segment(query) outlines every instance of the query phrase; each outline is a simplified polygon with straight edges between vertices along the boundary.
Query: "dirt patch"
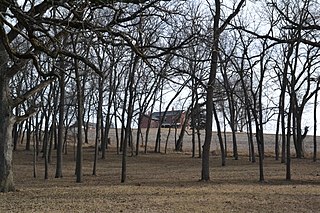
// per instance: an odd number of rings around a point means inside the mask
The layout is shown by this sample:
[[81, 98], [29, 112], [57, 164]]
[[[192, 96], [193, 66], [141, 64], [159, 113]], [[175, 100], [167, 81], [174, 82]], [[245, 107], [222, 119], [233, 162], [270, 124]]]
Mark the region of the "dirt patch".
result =
[[320, 162], [314, 162], [310, 159], [292, 159], [292, 182], [285, 181], [285, 165], [269, 157], [265, 158], [265, 175], [266, 183], [259, 183], [258, 163], [249, 163], [247, 156], [240, 156], [240, 160], [227, 159], [227, 166], [221, 167], [220, 157], [216, 156], [211, 156], [211, 182], [199, 182], [201, 170], [201, 158], [192, 158], [190, 154], [178, 153], [171, 151], [167, 154], [150, 153], [132, 157], [128, 157], [127, 183], [120, 183], [121, 163], [121, 156], [117, 155], [114, 147], [109, 150], [105, 160], [99, 159], [98, 164], [97, 176], [92, 176], [93, 158], [94, 151], [92, 147], [85, 147], [84, 152], [84, 175], [82, 183], [76, 183], [74, 174], [75, 166], [72, 152], [64, 156], [63, 173], [64, 178], [58, 179], [54, 178], [55, 166], [55, 158], [53, 157], [50, 167], [50, 180], [44, 180], [44, 169], [43, 160], [40, 156], [37, 163], [37, 178], [33, 178], [32, 157], [32, 151], [15, 151], [14, 156], [14, 175], [18, 191], [13, 193], [0, 194], [0, 212], [320, 212]]

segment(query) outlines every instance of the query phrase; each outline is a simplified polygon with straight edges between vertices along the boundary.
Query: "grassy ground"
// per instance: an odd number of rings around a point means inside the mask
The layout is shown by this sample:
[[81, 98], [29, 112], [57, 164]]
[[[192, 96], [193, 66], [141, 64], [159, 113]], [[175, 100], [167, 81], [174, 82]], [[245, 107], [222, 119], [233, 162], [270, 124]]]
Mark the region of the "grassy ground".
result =
[[75, 164], [72, 151], [64, 158], [63, 173], [64, 177], [60, 179], [54, 179], [55, 166], [54, 157], [50, 167], [50, 180], [43, 180], [44, 172], [43, 159], [39, 158], [37, 164], [37, 178], [33, 178], [32, 157], [32, 151], [18, 151], [14, 153], [14, 173], [16, 185], [18, 191], [13, 193], [0, 194], [0, 212], [320, 212], [320, 162], [314, 162], [310, 159], [292, 159], [292, 181], [285, 181], [285, 165], [269, 157], [265, 159], [265, 183], [259, 183], [258, 163], [250, 163], [246, 156], [240, 156], [240, 160], [227, 159], [227, 166], [221, 168], [219, 156], [211, 156], [210, 168], [211, 182], [199, 182], [201, 170], [201, 158], [191, 158], [191, 154], [170, 152], [166, 154], [150, 153], [132, 157], [128, 157], [127, 176], [127, 183], [120, 183], [121, 165], [121, 156], [117, 155], [114, 148], [110, 149], [105, 160], [99, 159], [98, 164], [97, 176], [92, 176], [93, 147], [85, 147], [84, 152], [84, 175], [82, 183], [76, 183], [74, 174]]

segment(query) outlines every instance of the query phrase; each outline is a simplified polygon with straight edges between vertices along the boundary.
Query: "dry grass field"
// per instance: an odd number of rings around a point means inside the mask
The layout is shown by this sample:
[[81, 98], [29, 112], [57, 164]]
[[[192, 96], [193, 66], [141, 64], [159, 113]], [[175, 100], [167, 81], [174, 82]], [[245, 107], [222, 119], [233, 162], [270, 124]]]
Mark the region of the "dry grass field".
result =
[[258, 163], [250, 163], [247, 156], [241, 155], [239, 161], [228, 157], [226, 166], [221, 168], [219, 156], [211, 156], [211, 182], [200, 182], [201, 164], [201, 159], [191, 157], [190, 152], [179, 153], [169, 150], [167, 154], [157, 153], [139, 154], [139, 156], [128, 157], [127, 174], [127, 183], [120, 183], [121, 165], [121, 156], [117, 155], [113, 143], [105, 160], [99, 159], [98, 164], [97, 176], [92, 176], [93, 158], [94, 151], [92, 146], [84, 147], [84, 175], [82, 183], [76, 183], [74, 174], [75, 164], [71, 147], [69, 154], [64, 157], [63, 173], [64, 177], [60, 179], [54, 179], [55, 165], [55, 157], [50, 165], [50, 180], [44, 180], [44, 170], [43, 159], [39, 158], [37, 162], [37, 177], [33, 178], [32, 157], [32, 152], [23, 150], [21, 146], [14, 154], [14, 173], [17, 192], [0, 194], [0, 212], [320, 212], [320, 161], [314, 163], [310, 158], [292, 160], [292, 181], [285, 181], [285, 165], [268, 156], [265, 160], [265, 183], [258, 183]]

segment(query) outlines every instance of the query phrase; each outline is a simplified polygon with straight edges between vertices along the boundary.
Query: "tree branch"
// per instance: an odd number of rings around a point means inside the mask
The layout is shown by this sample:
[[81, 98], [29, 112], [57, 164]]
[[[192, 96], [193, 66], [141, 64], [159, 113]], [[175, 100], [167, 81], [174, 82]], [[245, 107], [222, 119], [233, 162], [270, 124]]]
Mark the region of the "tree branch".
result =
[[35, 107], [30, 107], [26, 112], [24, 115], [18, 116], [14, 116], [14, 122], [17, 123], [21, 122], [33, 116], [37, 113], [37, 108]]
[[17, 106], [25, 101], [33, 95], [40, 91], [56, 79], [54, 78], [50, 78], [52, 79], [49, 79], [40, 83], [35, 87], [31, 89], [25, 93], [23, 95], [19, 96], [13, 100], [12, 99], [12, 103], [10, 103], [13, 108]]

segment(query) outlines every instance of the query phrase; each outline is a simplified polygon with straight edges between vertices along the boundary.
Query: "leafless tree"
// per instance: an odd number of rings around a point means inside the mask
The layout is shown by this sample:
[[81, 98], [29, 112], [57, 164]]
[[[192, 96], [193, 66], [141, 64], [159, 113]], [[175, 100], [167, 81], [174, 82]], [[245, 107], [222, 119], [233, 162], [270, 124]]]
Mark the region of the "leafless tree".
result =
[[231, 21], [240, 11], [246, 0], [241, 0], [235, 5], [234, 9], [229, 16], [227, 16], [225, 20], [220, 25], [221, 15], [221, 3], [219, 0], [215, 0], [214, 8], [216, 9], [211, 11], [214, 17], [213, 22], [213, 32], [211, 56], [211, 65], [209, 77], [206, 90], [207, 94], [206, 101], [206, 123], [207, 121], [205, 139], [203, 147], [202, 160], [202, 165], [201, 180], [207, 181], [210, 180], [209, 163], [210, 147], [212, 136], [213, 109], [213, 102], [214, 84], [218, 67], [218, 55], [220, 35]]

